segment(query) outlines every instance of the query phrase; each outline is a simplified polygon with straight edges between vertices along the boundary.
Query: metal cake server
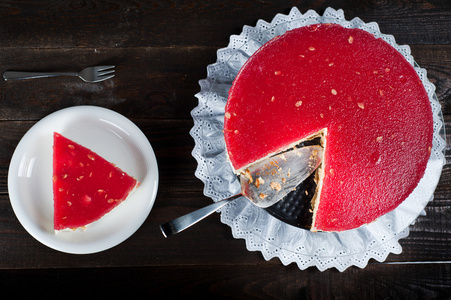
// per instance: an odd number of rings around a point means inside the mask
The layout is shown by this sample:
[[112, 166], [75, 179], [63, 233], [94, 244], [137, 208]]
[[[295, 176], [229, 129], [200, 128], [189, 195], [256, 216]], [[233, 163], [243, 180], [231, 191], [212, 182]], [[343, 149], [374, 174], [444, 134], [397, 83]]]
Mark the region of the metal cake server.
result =
[[320, 146], [309, 146], [293, 149], [266, 159], [251, 166], [240, 175], [241, 193], [219, 201], [170, 221], [161, 225], [160, 228], [164, 236], [167, 237], [178, 233], [195, 224], [227, 204], [243, 196], [247, 197], [255, 205], [263, 208], [268, 207], [278, 202], [293, 190], [316, 170], [322, 161], [323, 153], [323, 148]]

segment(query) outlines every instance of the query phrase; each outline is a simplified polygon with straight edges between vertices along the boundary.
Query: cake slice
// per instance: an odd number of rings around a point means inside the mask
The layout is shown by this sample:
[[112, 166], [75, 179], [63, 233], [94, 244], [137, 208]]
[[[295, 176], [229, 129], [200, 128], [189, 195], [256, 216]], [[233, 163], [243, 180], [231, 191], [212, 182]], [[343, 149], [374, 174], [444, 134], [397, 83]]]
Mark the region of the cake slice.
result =
[[371, 222], [394, 209], [408, 197], [423, 177], [432, 147], [433, 125], [432, 110], [426, 90], [412, 65], [394, 48], [382, 39], [360, 29], [350, 29], [334, 24], [317, 24], [290, 30], [265, 44], [248, 59], [233, 82], [225, 109], [224, 134], [228, 157], [237, 175], [249, 165], [284, 150], [310, 138], [320, 135], [325, 149], [323, 163], [318, 175], [318, 188], [312, 204], [313, 220], [310, 228], [314, 231], [341, 231], [355, 228]]
[[100, 219], [127, 198], [127, 197], [137, 184], [137, 180], [127, 174], [123, 171], [94, 152], [87, 148], [55, 132], [53, 136], [54, 141], [53, 150], [53, 184], [54, 206], [54, 229], [57, 231], [67, 229], [85, 228], [89, 224]]

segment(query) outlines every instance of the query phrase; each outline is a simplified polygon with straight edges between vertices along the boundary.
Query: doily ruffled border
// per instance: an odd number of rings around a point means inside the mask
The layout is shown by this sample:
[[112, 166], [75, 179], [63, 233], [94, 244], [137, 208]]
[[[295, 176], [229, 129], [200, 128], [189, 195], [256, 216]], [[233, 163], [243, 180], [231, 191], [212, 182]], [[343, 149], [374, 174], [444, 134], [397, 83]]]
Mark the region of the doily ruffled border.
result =
[[414, 66], [428, 93], [433, 111], [434, 119], [434, 135], [432, 152], [425, 175], [412, 195], [396, 209], [372, 223], [353, 230], [337, 233], [313, 233], [287, 224], [277, 219], [262, 209], [256, 207], [244, 198], [239, 199], [221, 209], [221, 221], [231, 227], [234, 238], [244, 239], [248, 251], [260, 251], [266, 261], [276, 257], [285, 265], [296, 263], [301, 270], [315, 265], [321, 271], [332, 268], [342, 271], [353, 265], [363, 269], [371, 258], [381, 262], [385, 260], [390, 253], [400, 254], [402, 249], [398, 241], [409, 235], [409, 227], [419, 215], [425, 215], [424, 207], [433, 199], [433, 193], [439, 180], [442, 168], [445, 162], [444, 151], [445, 147], [443, 118], [441, 114], [441, 107], [435, 95], [435, 87], [427, 78], [426, 70], [418, 67], [410, 53], [410, 47], [406, 45], [397, 45], [393, 36], [380, 33], [377, 22], [365, 23], [358, 17], [346, 22], [343, 10], [339, 9], [327, 8], [322, 17], [312, 9], [303, 14], [294, 6], [288, 15], [277, 14], [270, 23], [259, 19], [255, 27], [244, 26], [241, 35], [231, 35], [228, 47], [217, 50], [217, 62], [207, 66], [207, 78], [199, 81], [201, 91], [195, 95], [199, 101], [198, 106], [191, 111], [195, 126], [189, 131], [196, 143], [192, 153], [198, 164], [195, 174], [204, 184], [204, 194], [216, 201], [235, 194], [239, 192], [240, 185], [228, 162], [222, 130], [223, 126], [224, 109], [227, 99], [228, 90], [244, 62], [262, 45], [270, 39], [291, 29], [317, 23], [336, 23], [349, 28], [359, 28], [365, 30], [386, 41], [394, 47]]

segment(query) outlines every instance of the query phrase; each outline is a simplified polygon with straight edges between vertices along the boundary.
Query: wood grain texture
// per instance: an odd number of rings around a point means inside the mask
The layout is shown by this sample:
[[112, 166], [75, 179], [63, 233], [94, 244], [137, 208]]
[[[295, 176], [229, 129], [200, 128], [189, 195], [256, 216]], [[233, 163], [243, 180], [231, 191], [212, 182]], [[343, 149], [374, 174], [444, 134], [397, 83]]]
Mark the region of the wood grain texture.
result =
[[[2, 1], [0, 17], [0, 34], [4, 47], [72, 48], [77, 47], [112, 47], [117, 48], [143, 46], [173, 46], [177, 45], [218, 46], [224, 45], [231, 34], [239, 34], [243, 25], [254, 26], [259, 18], [269, 22], [278, 13], [288, 14], [292, 7], [296, 7], [303, 13], [312, 8], [322, 14], [327, 7], [344, 10], [347, 19], [358, 17], [366, 22], [378, 22], [382, 32], [394, 35], [400, 43], [411, 44], [449, 44], [451, 39], [450, 26], [450, 5], [448, 0], [420, 1], [411, 0], [405, 1], [381, 1], [375, 0], [353, 1], [344, 0], [302, 1], [271, 0], [265, 1], [252, 0], [224, 1], [180, 0], [160, 1], [93, 1]], [[99, 30], [97, 35], [88, 35], [94, 29]]]
[[[400, 255], [391, 254], [382, 264], [372, 259], [364, 269], [352, 267], [342, 272], [332, 269], [321, 272], [314, 268], [301, 271], [295, 264], [285, 266], [277, 259], [265, 260], [259, 252], [248, 251], [243, 240], [233, 238], [230, 228], [220, 222], [219, 214], [215, 214], [177, 236], [167, 239], [163, 238], [158, 226], [162, 223], [211, 203], [211, 199], [203, 195], [203, 184], [194, 174], [197, 164], [191, 153], [195, 144], [189, 133], [194, 124], [190, 112], [199, 104], [195, 95], [200, 89], [198, 81], [206, 77], [206, 66], [215, 62], [217, 49], [227, 46], [230, 35], [240, 33], [244, 25], [254, 26], [260, 18], [269, 22], [278, 13], [288, 14], [295, 5], [302, 13], [312, 8], [322, 14], [327, 7], [342, 8], [348, 21], [356, 16], [366, 22], [377, 22], [382, 32], [393, 35], [399, 44], [408, 44], [417, 63], [427, 70], [428, 77], [436, 87], [436, 94], [441, 104], [446, 128], [451, 128], [451, 2], [447, 0], [399, 0], [391, 1], [369, 0], [310, 0], [302, 1], [250, 0], [218, 1], [196, 0], [159, 0], [15, 1], [0, 1], [0, 74], [7, 70], [78, 70], [90, 65], [113, 64], [117, 66], [116, 76], [111, 80], [96, 84], [88, 84], [76, 78], [54, 78], [14, 82], [0, 81], [0, 286], [17, 296], [39, 294], [65, 296], [74, 286], [83, 287], [80, 293], [107, 296], [144, 295], [159, 299], [192, 296], [199, 298], [236, 299], [450, 299], [451, 289], [451, 131], [447, 130], [447, 161], [432, 201], [411, 227], [409, 236], [400, 241], [403, 251]], [[17, 219], [9, 200], [7, 182], [9, 163], [17, 144], [26, 132], [42, 118], [60, 109], [78, 105], [96, 105], [117, 111], [133, 121], [143, 132], [150, 142], [156, 154], [159, 167], [160, 182], [156, 202], [144, 224], [126, 241], [104, 252], [86, 255], [72, 255], [58, 252], [43, 245], [28, 234]]]
[[[22, 81], [0, 81], [0, 97], [2, 101], [0, 108], [0, 120], [38, 120], [56, 110], [73, 105], [97, 105], [116, 110], [133, 119], [147, 118], [160, 119], [189, 119], [191, 110], [197, 105], [196, 93], [200, 91], [198, 80], [206, 78], [206, 66], [216, 62], [216, 49], [212, 47], [176, 47], [158, 48], [96, 49], [77, 48], [70, 51], [63, 49], [21, 49], [13, 51], [0, 48], [0, 72], [13, 69], [35, 71], [45, 69], [56, 70], [79, 70], [88, 65], [113, 64], [117, 65], [116, 76], [112, 79], [95, 85], [84, 82], [77, 78], [52, 78]], [[412, 55], [421, 68], [427, 69], [428, 78], [436, 87], [436, 93], [445, 115], [449, 114], [447, 105], [451, 100], [451, 45], [411, 45]]]
[[[202, 299], [363, 299], [449, 299], [450, 266], [446, 264], [401, 265], [379, 264], [371, 264], [362, 270], [351, 270], [344, 273], [330, 272], [316, 272], [312, 270], [301, 272], [293, 266], [282, 267], [270, 264], [265, 266], [259, 265], [247, 265], [246, 268], [232, 265], [214, 266], [188, 266], [182, 269], [178, 267], [114, 268], [85, 270], [81, 269], [48, 269], [43, 271], [31, 270], [0, 270], [0, 278], [16, 296], [31, 294], [24, 290], [20, 282], [27, 282], [29, 289], [36, 293], [49, 293], [35, 278], [44, 274], [50, 285], [60, 287], [52, 292], [52, 296], [63, 297], [67, 295], [67, 289], [71, 289], [75, 285], [84, 287], [73, 291], [72, 295], [77, 296], [89, 295], [107, 297], [116, 296], [123, 297], [133, 295], [147, 296], [153, 299], [170, 299], [182, 296], [191, 296]], [[418, 268], [422, 270], [419, 275]]]

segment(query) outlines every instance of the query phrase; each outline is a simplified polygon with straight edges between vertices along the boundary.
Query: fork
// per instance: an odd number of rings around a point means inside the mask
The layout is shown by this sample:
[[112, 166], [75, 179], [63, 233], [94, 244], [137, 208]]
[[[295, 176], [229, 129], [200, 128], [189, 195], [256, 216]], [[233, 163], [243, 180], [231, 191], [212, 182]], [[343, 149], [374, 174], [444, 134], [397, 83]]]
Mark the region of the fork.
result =
[[114, 66], [98, 66], [88, 67], [79, 72], [32, 72], [12, 71], [8, 71], [4, 72], [3, 77], [5, 81], [13, 80], [17, 80], [37, 78], [51, 77], [62, 76], [75, 76], [80, 78], [86, 82], [97, 82], [109, 79], [114, 77]]

